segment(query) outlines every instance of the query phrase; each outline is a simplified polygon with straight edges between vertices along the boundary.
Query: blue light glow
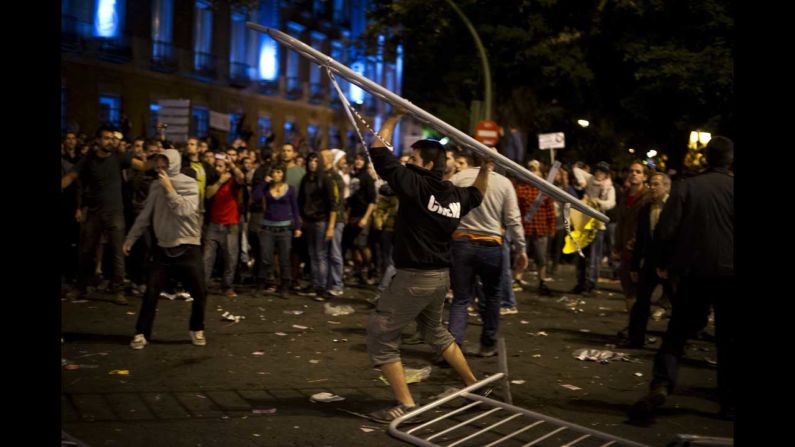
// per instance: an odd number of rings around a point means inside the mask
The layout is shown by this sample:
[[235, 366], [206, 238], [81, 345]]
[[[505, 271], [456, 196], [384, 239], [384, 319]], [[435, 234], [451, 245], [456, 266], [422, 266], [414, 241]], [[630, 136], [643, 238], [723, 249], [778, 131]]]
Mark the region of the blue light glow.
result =
[[279, 66], [278, 65], [278, 49], [275, 40], [268, 36], [262, 36], [260, 43], [259, 66], [259, 73], [260, 79], [271, 81], [276, 80], [278, 77]]
[[95, 22], [94, 20], [95, 35], [100, 37], [109, 38], [116, 37], [119, 32], [119, 15], [117, 9], [116, 0], [97, 0], [96, 7]]
[[[351, 83], [349, 87], [349, 96], [351, 101], [357, 104], [362, 104], [364, 101], [364, 91], [359, 87], [352, 83]], [[365, 68], [365, 64], [361, 61], [357, 61], [351, 65], [351, 70], [362, 76], [364, 75]]]

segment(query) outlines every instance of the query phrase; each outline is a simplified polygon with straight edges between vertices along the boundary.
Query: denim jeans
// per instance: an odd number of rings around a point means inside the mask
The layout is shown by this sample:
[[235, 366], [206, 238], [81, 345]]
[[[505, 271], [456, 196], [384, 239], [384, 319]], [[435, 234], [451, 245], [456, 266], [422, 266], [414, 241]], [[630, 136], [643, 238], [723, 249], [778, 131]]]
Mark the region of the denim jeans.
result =
[[465, 334], [467, 315], [467, 307], [475, 295], [476, 281], [479, 276], [483, 284], [483, 301], [484, 310], [480, 312], [483, 324], [480, 340], [481, 346], [488, 348], [495, 346], [499, 320], [499, 310], [501, 298], [502, 272], [503, 257], [502, 246], [497, 245], [489, 246], [483, 243], [462, 238], [451, 241], [451, 282], [453, 293], [453, 300], [450, 310], [449, 329], [459, 346], [463, 346]]
[[513, 279], [510, 258], [510, 240], [506, 235], [501, 246], [502, 266], [502, 270], [500, 278], [500, 285], [499, 292], [501, 307], [515, 307], [517, 304], [514, 290], [513, 289]]
[[344, 223], [336, 223], [332, 241], [326, 241], [325, 235], [328, 222], [324, 221], [307, 222], [307, 238], [314, 289], [319, 290], [343, 290], [343, 262], [341, 245]]
[[602, 256], [602, 249], [605, 231], [599, 230], [596, 234], [595, 238], [589, 246], [582, 250], [586, 257], [584, 260], [581, 256], [577, 256], [577, 285], [590, 289], [595, 287], [598, 282], [600, 265]]
[[239, 253], [239, 237], [240, 229], [239, 224], [220, 224], [210, 223], [207, 228], [207, 232], [203, 254], [204, 264], [205, 284], [209, 285], [216, 258], [217, 252], [221, 252], [223, 267], [222, 289], [227, 290], [232, 289]]
[[274, 250], [275, 248], [279, 256], [279, 260], [281, 279], [281, 284], [286, 285], [291, 281], [290, 254], [293, 231], [289, 226], [283, 227], [278, 227], [264, 226], [259, 230], [260, 252], [260, 266], [257, 277], [259, 283], [264, 284], [270, 277], [273, 270], [274, 260]]

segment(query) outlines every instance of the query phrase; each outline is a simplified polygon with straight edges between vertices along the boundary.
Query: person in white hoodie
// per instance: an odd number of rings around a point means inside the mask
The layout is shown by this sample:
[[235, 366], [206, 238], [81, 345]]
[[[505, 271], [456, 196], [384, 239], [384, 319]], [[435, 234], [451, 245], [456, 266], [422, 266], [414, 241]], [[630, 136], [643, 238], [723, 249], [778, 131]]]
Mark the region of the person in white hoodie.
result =
[[132, 349], [143, 349], [150, 339], [159, 295], [169, 277], [174, 276], [179, 279], [193, 298], [189, 327], [189, 334], [194, 345], [205, 346], [204, 317], [206, 302], [206, 286], [204, 276], [204, 267], [201, 250], [201, 223], [199, 217], [199, 188], [196, 180], [181, 173], [181, 157], [177, 150], [169, 149], [156, 156], [159, 181], [153, 182], [143, 208], [125, 239], [122, 252], [127, 256], [134, 244], [149, 227], [153, 228], [157, 242], [154, 251], [145, 293], [136, 324], [136, 333], [130, 345]]

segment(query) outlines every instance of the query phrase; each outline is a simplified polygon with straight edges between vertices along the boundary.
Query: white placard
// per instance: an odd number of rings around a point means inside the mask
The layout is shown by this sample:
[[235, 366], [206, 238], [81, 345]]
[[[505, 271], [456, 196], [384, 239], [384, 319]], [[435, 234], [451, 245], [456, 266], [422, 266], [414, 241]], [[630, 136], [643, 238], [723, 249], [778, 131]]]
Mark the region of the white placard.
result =
[[229, 114], [220, 113], [211, 110], [209, 113], [209, 127], [218, 130], [229, 132], [231, 127], [230, 118]]
[[539, 149], [544, 150], [548, 149], [565, 148], [565, 136], [563, 132], [557, 132], [555, 133], [538, 134], [539, 145]]

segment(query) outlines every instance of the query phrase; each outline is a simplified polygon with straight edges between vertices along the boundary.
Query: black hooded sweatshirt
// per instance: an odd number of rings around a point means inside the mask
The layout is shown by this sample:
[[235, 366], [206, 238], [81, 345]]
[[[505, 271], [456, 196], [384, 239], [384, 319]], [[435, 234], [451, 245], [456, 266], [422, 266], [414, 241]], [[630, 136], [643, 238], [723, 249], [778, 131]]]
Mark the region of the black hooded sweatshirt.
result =
[[467, 187], [458, 187], [447, 181], [443, 181], [440, 170], [430, 171], [411, 165], [403, 166], [387, 148], [370, 148], [370, 155], [375, 169], [379, 176], [386, 181], [399, 197], [399, 203], [395, 226], [393, 259], [397, 268], [409, 268], [425, 270], [443, 269], [450, 267], [449, 250], [450, 240], [462, 217], [482, 202], [482, 195], [478, 189], [473, 186]]

